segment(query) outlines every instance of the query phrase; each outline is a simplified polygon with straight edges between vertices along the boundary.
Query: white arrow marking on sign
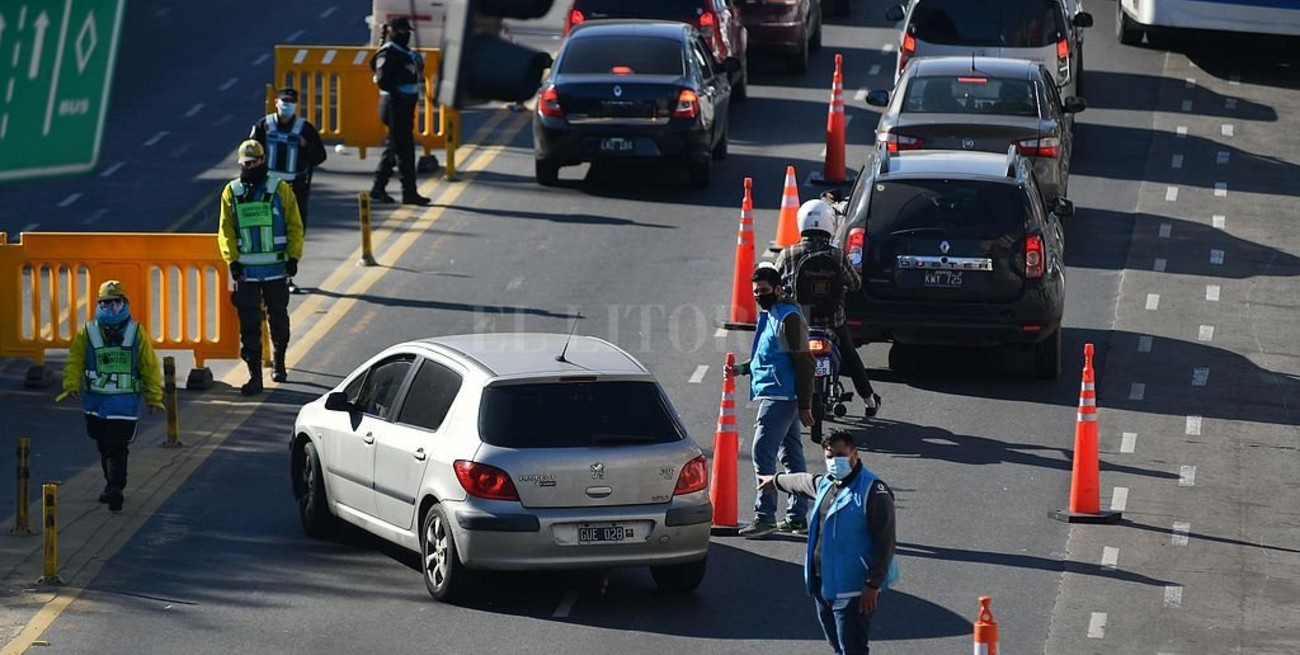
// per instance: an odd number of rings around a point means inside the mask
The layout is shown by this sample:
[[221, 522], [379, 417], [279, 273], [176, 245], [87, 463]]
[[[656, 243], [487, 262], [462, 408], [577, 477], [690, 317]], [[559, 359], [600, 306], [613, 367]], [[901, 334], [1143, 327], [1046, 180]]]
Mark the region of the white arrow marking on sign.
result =
[[[75, 43], [75, 51], [79, 74], [83, 73], [97, 45], [97, 35], [95, 18], [93, 10], [88, 13]], [[89, 45], [83, 44], [88, 39]]]
[[49, 23], [48, 13], [43, 10], [34, 23], [36, 31], [33, 43], [32, 50], [28, 72], [28, 79], [35, 79], [39, 71], [42, 52], [46, 33]]

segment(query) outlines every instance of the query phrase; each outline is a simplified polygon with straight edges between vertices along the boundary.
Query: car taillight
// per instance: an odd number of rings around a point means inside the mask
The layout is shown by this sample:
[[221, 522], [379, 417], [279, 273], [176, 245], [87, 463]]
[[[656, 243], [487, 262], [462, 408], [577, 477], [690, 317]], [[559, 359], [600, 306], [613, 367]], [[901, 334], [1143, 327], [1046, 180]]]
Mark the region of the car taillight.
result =
[[886, 143], [889, 154], [896, 153], [900, 151], [913, 150], [918, 150], [924, 148], [924, 140], [918, 138], [891, 132], [882, 136], [880, 140]]
[[541, 94], [537, 106], [537, 110], [539, 114], [549, 117], [563, 117], [565, 113], [559, 102], [558, 92], [554, 85], [548, 85]]
[[682, 468], [674, 490], [674, 495], [682, 495], [705, 490], [708, 485], [708, 470], [706, 457], [700, 455], [689, 462]]
[[1064, 38], [1056, 43], [1056, 52], [1058, 60], [1058, 72], [1059, 82], [1062, 83], [1069, 77], [1069, 57], [1070, 51], [1068, 39]]
[[492, 466], [467, 460], [456, 460], [453, 465], [458, 481], [466, 492], [475, 497], [496, 500], [520, 500], [518, 493], [508, 474], [504, 471]]
[[692, 89], [682, 89], [679, 95], [677, 104], [672, 117], [675, 118], [696, 118], [699, 112], [699, 101], [698, 96]]
[[563, 34], [567, 36], [573, 27], [585, 21], [585, 16], [579, 9], [573, 9], [569, 14], [566, 23], [564, 27]]
[[818, 338], [814, 338], [809, 340], [809, 350], [814, 356], [830, 352], [829, 344], [826, 340]]
[[863, 269], [863, 262], [865, 243], [865, 229], [861, 227], [850, 229], [846, 239], [846, 246], [845, 251], [856, 270], [861, 273]]
[[718, 20], [717, 14], [711, 11], [707, 11], [699, 15], [698, 22], [698, 27], [705, 40], [712, 46], [714, 45], [715, 35], [715, 30]]
[[914, 56], [916, 48], [916, 39], [910, 34], [904, 34], [898, 65], [898, 71], [900, 75], [907, 62]]
[[1060, 151], [1060, 139], [1053, 137], [1026, 139], [1014, 142], [1018, 153], [1024, 156], [1031, 157], [1058, 158]]
[[1026, 236], [1024, 248], [1025, 266], [1025, 274], [1026, 278], [1035, 279], [1042, 278], [1044, 274], [1044, 258], [1042, 238], [1038, 235], [1031, 234]]

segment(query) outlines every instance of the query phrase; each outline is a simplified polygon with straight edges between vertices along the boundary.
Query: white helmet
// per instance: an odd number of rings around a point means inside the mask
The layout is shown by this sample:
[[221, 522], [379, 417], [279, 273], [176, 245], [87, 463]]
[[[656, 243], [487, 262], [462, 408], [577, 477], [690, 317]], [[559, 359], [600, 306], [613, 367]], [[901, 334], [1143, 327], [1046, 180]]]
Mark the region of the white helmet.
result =
[[797, 223], [800, 233], [804, 234], [810, 231], [820, 231], [830, 235], [834, 228], [834, 210], [830, 204], [820, 199], [813, 199], [805, 202], [800, 206], [797, 215]]

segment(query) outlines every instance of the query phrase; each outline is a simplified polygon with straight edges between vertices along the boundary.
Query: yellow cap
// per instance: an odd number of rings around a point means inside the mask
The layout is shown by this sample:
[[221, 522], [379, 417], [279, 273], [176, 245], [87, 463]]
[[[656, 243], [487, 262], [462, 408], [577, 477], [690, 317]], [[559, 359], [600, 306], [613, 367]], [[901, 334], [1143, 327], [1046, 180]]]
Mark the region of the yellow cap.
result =
[[263, 159], [265, 156], [264, 148], [257, 140], [249, 139], [242, 142], [237, 150], [238, 161], [242, 164], [248, 161]]
[[98, 299], [100, 301], [108, 299], [117, 298], [126, 299], [126, 295], [122, 283], [117, 280], [108, 280], [100, 285]]

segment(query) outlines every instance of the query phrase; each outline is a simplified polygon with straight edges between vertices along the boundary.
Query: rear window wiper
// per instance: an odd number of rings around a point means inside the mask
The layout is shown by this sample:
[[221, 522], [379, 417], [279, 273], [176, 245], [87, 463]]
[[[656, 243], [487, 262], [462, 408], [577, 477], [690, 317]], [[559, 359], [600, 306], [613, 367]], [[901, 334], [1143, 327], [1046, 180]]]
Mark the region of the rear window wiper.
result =
[[893, 236], [931, 232], [945, 232], [946, 228], [934, 227], [917, 227], [915, 228], [910, 228], [892, 231], [889, 234]]

